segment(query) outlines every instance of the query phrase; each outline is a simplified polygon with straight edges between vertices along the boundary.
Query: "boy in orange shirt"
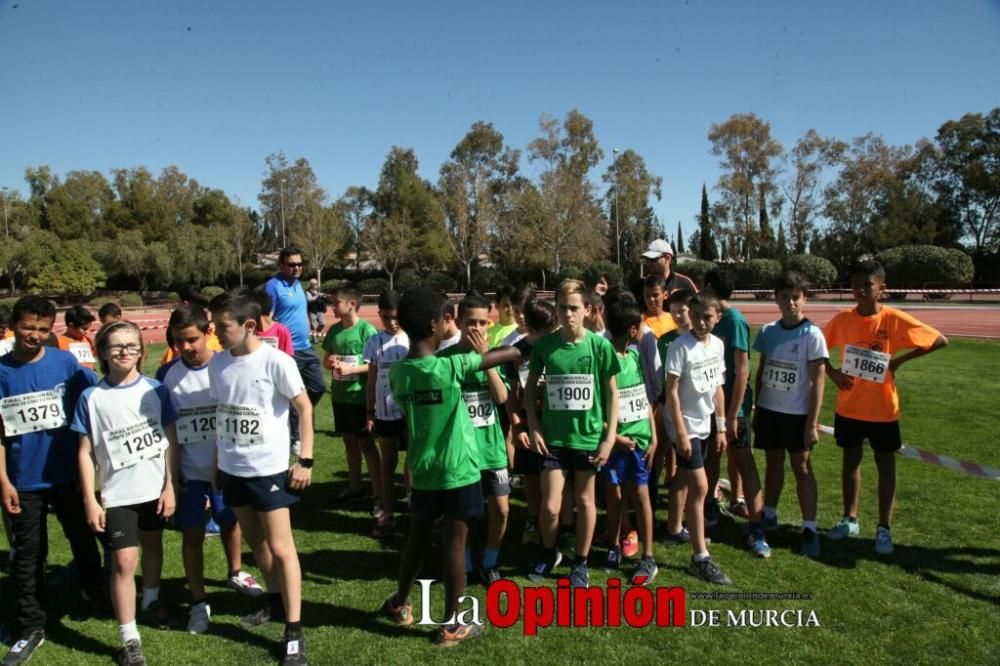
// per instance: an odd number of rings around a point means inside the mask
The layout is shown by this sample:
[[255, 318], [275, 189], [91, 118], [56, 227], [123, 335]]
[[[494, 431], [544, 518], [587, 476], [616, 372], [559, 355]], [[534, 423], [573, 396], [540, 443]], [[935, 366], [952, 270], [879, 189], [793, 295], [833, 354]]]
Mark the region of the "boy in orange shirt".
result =
[[59, 348], [68, 351], [74, 355], [80, 364], [91, 369], [95, 369], [94, 343], [88, 333], [96, 318], [88, 309], [78, 304], [70, 307], [64, 312], [64, 319], [66, 328], [63, 336], [59, 336], [58, 340]]
[[[875, 547], [878, 554], [887, 555], [893, 552], [890, 528], [896, 487], [895, 454], [902, 446], [899, 424], [900, 409], [894, 374], [903, 363], [937, 350], [947, 345], [947, 339], [936, 330], [922, 323], [903, 311], [881, 305], [880, 298], [886, 287], [885, 269], [876, 260], [864, 260], [851, 267], [851, 284], [856, 307], [835, 315], [825, 327], [824, 334], [829, 349], [840, 348], [841, 366], [838, 370], [827, 360], [827, 373], [838, 389], [835, 419], [835, 436], [837, 444], [843, 451], [842, 481], [844, 516], [827, 535], [832, 541], [859, 534], [858, 507], [863, 440], [867, 439], [873, 448], [879, 481], [879, 524], [876, 532]], [[904, 349], [912, 350], [895, 358], [894, 353]]]

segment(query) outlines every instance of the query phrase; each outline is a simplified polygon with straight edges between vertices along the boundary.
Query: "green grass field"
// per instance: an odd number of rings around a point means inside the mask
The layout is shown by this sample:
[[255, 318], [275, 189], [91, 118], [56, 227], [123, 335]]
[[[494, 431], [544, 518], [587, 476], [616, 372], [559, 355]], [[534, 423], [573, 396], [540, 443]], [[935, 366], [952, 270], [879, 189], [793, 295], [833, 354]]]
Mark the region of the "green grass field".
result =
[[[541, 629], [537, 637], [522, 637], [520, 625], [505, 630], [490, 628], [483, 639], [447, 652], [433, 645], [431, 628], [399, 629], [373, 612], [392, 589], [403, 541], [402, 532], [383, 545], [367, 536], [372, 524], [365, 506], [338, 508], [331, 499], [347, 483], [342, 445], [331, 434], [330, 405], [326, 397], [318, 408], [315, 482], [292, 515], [303, 571], [304, 618], [310, 659], [315, 664], [352, 663], [651, 663], [699, 661], [717, 663], [1000, 663], [1000, 640], [996, 634], [1000, 608], [1000, 521], [997, 517], [998, 483], [906, 459], [898, 460], [898, 506], [893, 532], [897, 552], [888, 558], [875, 555], [873, 541], [876, 519], [875, 470], [869, 451], [864, 459], [860, 538], [838, 543], [823, 541], [823, 556], [814, 562], [797, 555], [799, 515], [790, 471], [779, 510], [782, 527], [769, 539], [775, 554], [770, 561], [754, 560], [743, 546], [738, 525], [724, 518], [714, 533], [713, 556], [733, 579], [732, 591], [809, 593], [811, 601], [754, 601], [688, 600], [688, 609], [721, 611], [722, 627]], [[1000, 392], [1000, 343], [953, 340], [947, 349], [902, 367], [898, 377], [902, 396], [904, 441], [946, 455], [1000, 468], [1000, 450], [994, 445], [995, 401]], [[272, 664], [282, 627], [275, 625], [251, 631], [240, 628], [237, 617], [251, 607], [247, 600], [224, 588], [225, 561], [215, 540], [207, 540], [206, 553], [214, 626], [207, 636], [142, 629], [146, 654], [151, 664]], [[50, 637], [35, 659], [42, 664], [108, 663], [119, 638], [114, 621], [80, 618], [73, 585], [51, 590]], [[820, 490], [820, 528], [827, 530], [840, 516], [840, 455], [831, 438], [824, 436], [813, 457]], [[821, 627], [756, 629], [725, 626], [726, 611], [770, 608], [815, 611]], [[181, 563], [179, 533], [165, 532], [166, 559], [162, 597], [183, 625], [186, 621], [188, 600]], [[689, 592], [718, 590], [686, 574], [690, 548], [658, 546], [659, 586], [684, 586]], [[501, 553], [501, 570], [521, 583], [534, 551], [512, 544]], [[51, 521], [50, 578], [68, 562], [68, 549], [55, 521]], [[9, 579], [0, 588], [2, 618], [10, 625], [13, 603]], [[439, 578], [439, 555], [435, 552], [427, 560], [423, 577]], [[603, 585], [607, 577], [595, 567], [604, 550], [593, 551], [592, 585]], [[823, 423], [831, 424], [834, 389], [828, 382]], [[517, 502], [510, 532], [519, 536], [524, 508]], [[440, 615], [442, 591], [435, 591], [434, 607]], [[472, 585], [469, 593], [485, 598], [483, 587]]]

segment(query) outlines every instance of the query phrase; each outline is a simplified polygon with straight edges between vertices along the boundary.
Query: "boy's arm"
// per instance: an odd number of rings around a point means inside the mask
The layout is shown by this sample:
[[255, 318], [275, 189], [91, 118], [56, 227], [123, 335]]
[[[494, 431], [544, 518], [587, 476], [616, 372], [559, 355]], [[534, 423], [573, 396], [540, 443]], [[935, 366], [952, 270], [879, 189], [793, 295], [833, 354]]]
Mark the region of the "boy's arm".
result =
[[833, 365], [828, 357], [824, 362], [826, 373], [839, 390], [850, 390], [853, 386], [853, 377], [847, 375]]
[[602, 381], [602, 387], [605, 394], [605, 423], [606, 431], [604, 440], [599, 447], [596, 455], [591, 457], [591, 463], [600, 468], [607, 462], [616, 441], [619, 405], [616, 375], [609, 375]]
[[[508, 394], [507, 388], [495, 366], [502, 365], [509, 361], [503, 361], [493, 366], [486, 368], [485, 358], [480, 364], [486, 371], [488, 385], [493, 401], [498, 404], [503, 404], [507, 402]], [[469, 334], [469, 340], [474, 351], [485, 357], [489, 352], [487, 337], [476, 331]], [[520, 352], [516, 350], [518, 355], [518, 360], [520, 357]]]
[[903, 364], [916, 358], [927, 355], [944, 347], [948, 344], [948, 339], [943, 335], [939, 335], [929, 348], [923, 349], [917, 348], [897, 357], [891, 359], [889, 365], [889, 370], [894, 374], [897, 369]]
[[524, 397], [523, 402], [527, 420], [528, 435], [531, 448], [541, 455], [547, 455], [548, 451], [545, 445], [544, 438], [535, 407], [537, 400], [536, 394], [537, 390], [538, 376], [534, 371], [530, 371], [524, 387]]
[[10, 481], [7, 473], [6, 462], [6, 453], [7, 443], [4, 434], [4, 428], [2, 419], [0, 419], [0, 503], [2, 503], [2, 509], [13, 515], [19, 514], [21, 510], [19, 503], [19, 496], [16, 489]]
[[375, 406], [377, 387], [377, 372], [369, 372], [367, 376], [365, 391], [366, 403], [367, 426], [370, 432], [373, 430], [376, 411]]
[[94, 486], [95, 467], [94, 463], [92, 442], [88, 435], [79, 434], [78, 461], [80, 473], [80, 485], [84, 503], [85, 514], [87, 523], [91, 530], [97, 533], [103, 533], [105, 526], [105, 511], [97, 501]]
[[[298, 413], [299, 418], [301, 447], [299, 457], [300, 459], [313, 460], [313, 449], [314, 435], [312, 417], [312, 404], [309, 399], [307, 392], [303, 390], [290, 401], [292, 406]], [[289, 470], [289, 484], [292, 490], [303, 490], [311, 484], [311, 467], [304, 467], [297, 461]]]
[[162, 426], [168, 443], [165, 453], [165, 467], [164, 484], [157, 505], [157, 514], [166, 520], [173, 516], [176, 506], [176, 497], [174, 489], [174, 481], [180, 481], [181, 477], [179, 470], [179, 457], [177, 450], [176, 430], [174, 424]]
[[716, 425], [716, 452], [721, 453], [726, 449], [727, 443], [727, 439], [726, 428], [722, 427], [727, 420], [723, 416], [726, 412], [725, 399], [723, 387], [720, 385], [717, 389], [714, 397]]
[[754, 384], [754, 389], [753, 393], [755, 402], [759, 400], [761, 389], [763, 370], [766, 363], [766, 355], [761, 352], [755, 373]]
[[679, 396], [679, 376], [667, 372], [665, 389], [666, 397], [666, 405], [676, 430], [677, 439], [676, 443], [678, 456], [685, 459], [690, 459], [692, 454], [692, 448], [683, 418]]
[[807, 447], [818, 442], [818, 426], [819, 414], [823, 401], [825, 385], [824, 379], [825, 369], [827, 359], [814, 361], [809, 363], [809, 372], [811, 384], [810, 388], [808, 409], [804, 435], [804, 442]]
[[731, 399], [726, 415], [726, 432], [728, 437], [735, 440], [737, 436], [737, 417], [744, 398], [749, 377], [749, 355], [747, 351], [740, 349], [734, 349], [734, 381]]
[[651, 471], [653, 468], [654, 461], [658, 444], [657, 437], [657, 431], [653, 407], [650, 405], [648, 409], [651, 428], [651, 438], [644, 457], [648, 469]]

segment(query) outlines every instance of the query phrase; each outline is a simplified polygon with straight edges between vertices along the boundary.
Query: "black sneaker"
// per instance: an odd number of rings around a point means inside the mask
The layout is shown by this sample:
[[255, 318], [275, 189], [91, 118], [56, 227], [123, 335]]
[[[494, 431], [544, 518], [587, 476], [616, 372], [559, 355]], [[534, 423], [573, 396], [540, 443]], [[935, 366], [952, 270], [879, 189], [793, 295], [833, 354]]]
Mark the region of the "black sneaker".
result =
[[121, 666], [144, 666], [147, 664], [140, 641], [135, 639], [131, 639], [125, 643], [123, 647], [119, 649], [116, 655], [117, 663]]
[[695, 561], [693, 555], [689, 567], [689, 572], [707, 582], [723, 585], [730, 585], [732, 581], [710, 558], [699, 561]]
[[562, 561], [562, 554], [557, 550], [553, 559], [540, 562], [532, 566], [528, 574], [528, 579], [536, 582], [544, 580]]
[[269, 622], [273, 619], [271, 610], [269, 605], [266, 605], [255, 611], [240, 618], [240, 624], [246, 628], [260, 626]]
[[44, 631], [40, 629], [24, 632], [19, 640], [15, 643], [2, 661], [2, 666], [12, 666], [27, 663], [36, 649], [44, 643], [45, 635]]
[[502, 577], [496, 567], [492, 567], [490, 568], [483, 568], [480, 572], [480, 577], [483, 584], [487, 587], [500, 580]]
[[622, 554], [619, 548], [615, 547], [608, 550], [606, 558], [602, 568], [606, 572], [611, 573], [619, 571], [622, 558]]
[[303, 633], [301, 631], [285, 635], [284, 640], [285, 651], [281, 661], [282, 666], [303, 666], [307, 664], [305, 648], [305, 641]]
[[152, 627], [162, 630], [167, 630], [176, 628], [177, 624], [159, 600], [153, 602], [141, 612], [142, 618], [144, 623]]

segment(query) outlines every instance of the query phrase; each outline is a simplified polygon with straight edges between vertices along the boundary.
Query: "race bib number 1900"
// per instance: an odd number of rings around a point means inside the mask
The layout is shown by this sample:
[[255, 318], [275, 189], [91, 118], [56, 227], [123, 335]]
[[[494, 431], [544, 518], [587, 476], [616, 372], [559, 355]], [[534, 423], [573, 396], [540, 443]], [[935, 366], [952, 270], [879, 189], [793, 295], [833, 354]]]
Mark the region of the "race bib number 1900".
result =
[[843, 373], [854, 377], [878, 383], [884, 383], [891, 359], [890, 354], [852, 345], [845, 345], [841, 369]]
[[64, 412], [61, 394], [53, 390], [8, 397], [0, 400], [0, 416], [3, 420], [5, 436], [11, 437], [27, 433], [58, 428], [67, 425], [67, 417]]
[[219, 404], [216, 411], [216, 435], [219, 441], [231, 442], [239, 446], [254, 446], [264, 443], [263, 422], [263, 408], [255, 405], [227, 405]]
[[549, 409], [556, 411], [589, 411], [594, 405], [594, 377], [589, 374], [563, 374], [561, 375], [548, 375], [546, 389]]
[[133, 466], [142, 460], [158, 457], [167, 446], [165, 434], [158, 419], [144, 419], [144, 420], [119, 428], [110, 431], [104, 438], [113, 469], [117, 470]]

